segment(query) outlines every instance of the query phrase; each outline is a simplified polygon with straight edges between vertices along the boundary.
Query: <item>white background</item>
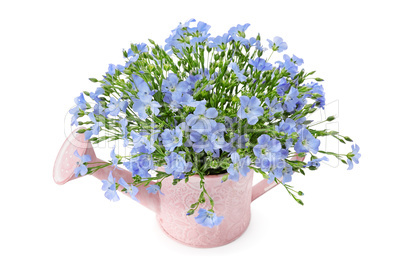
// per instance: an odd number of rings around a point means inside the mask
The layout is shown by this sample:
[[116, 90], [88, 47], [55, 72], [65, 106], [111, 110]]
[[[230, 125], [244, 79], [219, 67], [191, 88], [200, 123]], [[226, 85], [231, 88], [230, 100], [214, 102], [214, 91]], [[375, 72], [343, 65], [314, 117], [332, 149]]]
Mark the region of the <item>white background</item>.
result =
[[[400, 127], [402, 46], [400, 27], [402, 23], [398, 1], [205, 1], [82, 1], [2, 1], [0, 5], [0, 57], [1, 119], [0, 267], [145, 267], [222, 267], [344, 267], [402, 267], [401, 194], [402, 190], [400, 153], [401, 149]], [[276, 188], [252, 203], [252, 223], [242, 237], [227, 246], [210, 249], [199, 249], [183, 246], [165, 236], [157, 225], [153, 213], [125, 197], [116, 204], [105, 199], [98, 180], [90, 176], [59, 186], [52, 179], [53, 163], [65, 136], [65, 116], [73, 104], [73, 99], [83, 90], [94, 91], [97, 86], [87, 81], [89, 77], [101, 77], [109, 63], [123, 63], [121, 49], [129, 47], [130, 42], [145, 42], [150, 37], [162, 45], [174, 27], [192, 17], [210, 24], [212, 35], [220, 35], [236, 24], [251, 23], [247, 36], [260, 32], [264, 40], [279, 35], [289, 44], [288, 53], [303, 57], [307, 70], [317, 70], [317, 76], [323, 78], [328, 103], [335, 102], [327, 109], [339, 114], [336, 126], [343, 134], [351, 136], [361, 148], [361, 164], [351, 171], [334, 162], [304, 176], [294, 175], [293, 186], [305, 192], [303, 207], [294, 202], [281, 187]], [[338, 148], [345, 152], [351, 151], [349, 145]]]

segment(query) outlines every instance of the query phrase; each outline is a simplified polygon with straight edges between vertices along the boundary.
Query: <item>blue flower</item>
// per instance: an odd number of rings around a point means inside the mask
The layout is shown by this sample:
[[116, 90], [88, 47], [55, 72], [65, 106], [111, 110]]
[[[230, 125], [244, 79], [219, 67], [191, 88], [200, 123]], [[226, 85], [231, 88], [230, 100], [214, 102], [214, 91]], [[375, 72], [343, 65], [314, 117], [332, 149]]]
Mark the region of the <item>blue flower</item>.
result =
[[149, 174], [149, 171], [155, 169], [154, 162], [154, 161], [151, 154], [143, 154], [133, 159], [136, 161], [138, 169], [138, 170], [136, 175], [140, 176], [142, 178], [147, 178], [151, 177], [151, 174]]
[[283, 158], [281, 154], [281, 149], [282, 147], [279, 141], [275, 139], [271, 139], [271, 137], [266, 134], [262, 134], [257, 140], [258, 144], [254, 146], [253, 150], [254, 154], [257, 158], [256, 165], [261, 168], [264, 172], [268, 172], [272, 166], [278, 159]]
[[353, 167], [353, 161], [355, 164], [359, 164], [359, 159], [361, 156], [361, 154], [359, 152], [360, 149], [358, 145], [352, 145], [351, 148], [352, 148], [352, 152], [349, 154], [348, 155], [348, 160], [347, 158], [348, 166], [349, 164], [348, 170], [351, 170]]
[[132, 158], [129, 162], [124, 162], [123, 165], [132, 173], [133, 177], [137, 175], [138, 175], [142, 178], [147, 178], [151, 177], [149, 171], [155, 169], [153, 159], [151, 154], [141, 154], [140, 156]]
[[244, 33], [250, 25], [249, 23], [242, 25], [238, 24], [237, 26], [233, 27], [230, 28], [228, 32], [230, 35], [235, 41], [239, 41], [240, 43], [248, 48], [249, 48], [250, 44], [249, 39], [248, 41], [245, 37], [245, 33]]
[[182, 179], [186, 176], [183, 174], [190, 171], [192, 167], [192, 163], [190, 162], [185, 162], [185, 159], [180, 155], [174, 152], [173, 151], [170, 155], [165, 157], [165, 162], [166, 160], [167, 165], [164, 166], [166, 174], [172, 174], [175, 179]]
[[266, 103], [268, 107], [267, 107], [270, 117], [268, 118], [272, 119], [276, 113], [282, 113], [283, 111], [283, 110], [282, 106], [280, 102], [278, 102], [277, 97], [274, 97], [271, 102], [269, 98], [267, 98], [265, 99], [265, 103]]
[[252, 37], [251, 39], [250, 37], [249, 43], [250, 41], [250, 45], [255, 46], [256, 49], [260, 51], [264, 51], [266, 50], [261, 44], [260, 40], [255, 39], [257, 38]]
[[227, 144], [224, 137], [224, 133], [226, 130], [225, 125], [221, 123], [216, 123], [209, 131], [192, 131], [190, 135], [190, 139], [193, 143], [192, 142], [192, 146], [195, 152], [199, 153], [203, 151], [208, 152], [212, 152], [214, 157], [219, 157], [219, 149], [223, 148]]
[[[208, 83], [210, 81], [215, 79], [218, 75], [217, 71], [212, 74], [210, 73], [209, 69], [205, 68], [206, 69], [199, 69], [197, 73], [198, 74], [190, 74], [186, 81], [190, 86], [191, 89], [194, 89], [195, 85], [196, 82], [200, 80], [201, 80], [199, 86], [197, 88], [198, 91], [201, 87], [202, 88], [206, 91], [210, 91], [213, 87], [213, 85], [209, 85], [203, 86], [205, 85], [202, 83]], [[190, 90], [188, 93], [192, 93]], [[205, 81], [204, 79], [205, 77]]]
[[264, 71], [271, 70], [273, 65], [267, 62], [263, 59], [258, 57], [254, 60], [250, 59], [249, 62], [249, 64], [256, 68], [256, 69], [260, 71]]
[[297, 66], [301, 66], [304, 62], [304, 60], [295, 56], [294, 54], [291, 59]]
[[279, 53], [287, 49], [288, 47], [286, 41], [285, 43], [281, 37], [274, 37], [272, 41], [268, 39], [267, 40], [269, 44], [269, 48], [273, 50], [274, 51], [278, 51]]
[[75, 177], [78, 177], [78, 175], [84, 176], [83, 175], [87, 174], [88, 170], [87, 166], [84, 164], [91, 161], [91, 156], [89, 155], [84, 155], [80, 156], [77, 150], [74, 152], [74, 156], [76, 156], [81, 161], [77, 162], [77, 166], [74, 171], [75, 173]]
[[234, 37], [240, 34], [240, 35], [244, 34], [244, 33], [250, 25], [251, 24], [247, 23], [243, 25], [237, 24], [239, 25], [230, 28], [228, 32], [230, 35]]
[[123, 142], [124, 140], [123, 146], [126, 147], [128, 145], [129, 141], [127, 137], [128, 133], [127, 127], [128, 123], [128, 120], [125, 118], [123, 118], [119, 121], [118, 122], [121, 126], [121, 128], [123, 136]]
[[232, 39], [230, 35], [227, 33], [226, 33], [222, 36], [218, 36], [210, 38], [209, 39], [210, 43], [207, 45], [212, 48], [216, 48], [218, 52], [219, 52], [223, 51], [226, 47], [226, 44]]
[[224, 135], [226, 131], [226, 129], [225, 125], [221, 123], [217, 123], [211, 131], [209, 140], [210, 140], [213, 146], [214, 151], [221, 149], [225, 146], [226, 146], [227, 142], [225, 140]]
[[226, 145], [222, 147], [222, 150], [226, 152], [229, 152], [229, 156], [237, 151], [237, 149], [241, 149], [246, 148], [246, 143], [247, 143], [249, 139], [244, 136], [246, 135], [243, 135], [239, 136], [239, 135], [235, 133], [234, 135], [235, 136], [231, 138], [230, 142], [225, 144]]
[[127, 68], [133, 63], [137, 61], [140, 55], [139, 54], [135, 54], [131, 49], [132, 48], [128, 49], [127, 54], [128, 61], [126, 62], [125, 67]]
[[[276, 177], [278, 179], [284, 176], [283, 173], [285, 167], [287, 163], [284, 160], [285, 156], [282, 157], [284, 158], [277, 158], [270, 162], [270, 168], [265, 172], [268, 172], [268, 184], [273, 183]], [[287, 173], [289, 173], [289, 170], [287, 170]], [[264, 160], [267, 161], [269, 160]]]
[[231, 155], [232, 164], [229, 165], [228, 172], [229, 174], [228, 179], [235, 181], [239, 181], [239, 172], [242, 176], [246, 176], [247, 174], [250, 170], [249, 166], [251, 162], [251, 160], [249, 156], [243, 157], [245, 158], [240, 158], [239, 154], [236, 152]]
[[195, 33], [197, 32], [201, 34], [201, 36], [203, 36], [207, 35], [208, 32], [211, 27], [211, 26], [205, 23], [206, 22], [199, 21], [196, 27], [188, 28], [188, 32], [191, 33]]
[[287, 150], [288, 149], [293, 146], [293, 139], [292, 138], [288, 138], [285, 142], [285, 146]]
[[316, 94], [321, 95], [321, 97], [317, 97], [315, 105], [316, 103], [320, 108], [324, 108], [325, 104], [325, 93], [323, 88], [322, 85], [321, 85], [317, 83], [310, 83], [305, 86], [312, 88], [311, 89], [308, 93], [310, 93], [305, 95], [308, 97], [309, 97], [313, 96], [311, 94]]
[[113, 177], [112, 172], [112, 170], [109, 174], [108, 179], [106, 180], [102, 180], [103, 185], [102, 186], [102, 190], [105, 191], [105, 197], [111, 201], [115, 201], [114, 202], [121, 200], [120, 199], [116, 191], [116, 179]]
[[299, 93], [297, 89], [296, 88], [292, 87], [287, 95], [286, 95], [284, 104], [284, 108], [287, 112], [291, 113], [292, 112], [296, 109], [296, 105], [299, 100], [298, 97]]
[[112, 76], [114, 76], [114, 75], [116, 71], [116, 69], [120, 71], [121, 72], [123, 72], [125, 68], [125, 67], [121, 65], [117, 65], [117, 66], [113, 64], [109, 64], [108, 69], [107, 75], [108, 74]]
[[234, 125], [234, 124], [238, 123], [238, 117], [235, 117], [231, 118], [227, 116], [225, 116], [225, 121], [224, 123], [226, 128], [229, 129], [233, 129]]
[[96, 121], [96, 119], [93, 112], [92, 114], [92, 112], [88, 114], [88, 115], [90, 119], [94, 124], [91, 128], [91, 129], [86, 131], [85, 134], [85, 140], [89, 140], [92, 135], [98, 135], [100, 131], [100, 129], [104, 124], [101, 122]]
[[164, 131], [161, 135], [163, 145], [167, 151], [173, 151], [176, 147], [180, 147], [182, 144], [183, 133], [182, 133], [181, 129], [177, 126], [174, 130], [166, 129]]
[[313, 167], [318, 168], [320, 166], [320, 162], [323, 161], [328, 161], [329, 159], [325, 156], [321, 158], [317, 158], [313, 159], [307, 163], [308, 164], [303, 167]]
[[290, 164], [286, 163], [284, 168], [282, 172], [282, 174], [283, 178], [282, 183], [286, 183], [291, 182], [293, 173], [292, 166]]
[[278, 153], [281, 149], [281, 144], [279, 140], [273, 139], [268, 135], [266, 134], [262, 134], [257, 140], [258, 144], [253, 147], [253, 151], [255, 155], [256, 156], [260, 158], [261, 157], [268, 156], [272, 157], [271, 156], [275, 157], [277, 152]]
[[117, 67], [113, 64], [109, 64], [108, 69], [107, 75], [108, 74], [112, 76], [114, 76], [116, 68]]
[[150, 102], [139, 100], [141, 99], [135, 99], [134, 97], [133, 102], [134, 102], [133, 107], [132, 107], [134, 111], [138, 113], [138, 117], [142, 120], [146, 120], [148, 118], [148, 114], [152, 114], [157, 115], [159, 114], [159, 108], [162, 106], [156, 101], [148, 101]]
[[190, 106], [193, 101], [191, 94], [192, 94], [191, 89], [191, 84], [186, 81], [179, 82], [179, 80], [176, 74], [170, 73], [166, 79], [162, 81], [162, 90], [165, 94], [163, 100], [165, 102], [170, 104], [173, 106], [173, 110], [177, 110], [182, 105], [188, 105]]
[[93, 110], [94, 110], [94, 114], [97, 115], [101, 115], [105, 117], [107, 117], [105, 110], [104, 106], [103, 108], [102, 105], [100, 103], [96, 103], [98, 104], [95, 104]]
[[[134, 145], [132, 150], [131, 153], [132, 154], [140, 153], [149, 154], [153, 153], [156, 149], [151, 143], [151, 141], [137, 133], [132, 130], [131, 133], [132, 140]], [[153, 140], [152, 144], [154, 142]]]
[[297, 74], [298, 70], [298, 68], [296, 64], [291, 60], [289, 56], [285, 54], [283, 57], [285, 61], [283, 63], [281, 62], [276, 62], [279, 63], [280, 68], [285, 68], [289, 74], [290, 74], [292, 78]]
[[144, 53], [148, 52], [148, 48], [146, 44], [144, 43], [139, 43], [141, 44], [137, 44], [136, 46], [139, 52], [140, 53]]
[[137, 94], [139, 98], [142, 102], [148, 103], [152, 101], [152, 96], [154, 93], [154, 92], [150, 90], [149, 86], [142, 78], [137, 75], [133, 74], [135, 75], [132, 75], [133, 81], [133, 88], [137, 88], [138, 89], [138, 93]]
[[103, 93], [105, 92], [104, 89], [102, 87], [98, 87], [95, 92], [96, 93], [91, 92], [90, 95], [90, 96], [95, 102], [99, 103], [101, 100], [99, 99], [99, 95], [105, 94]]
[[284, 121], [282, 120], [279, 124], [279, 125], [275, 127], [275, 130], [279, 132], [283, 132], [290, 135], [298, 130], [296, 128], [296, 123], [293, 119], [289, 118], [288, 118]]
[[207, 40], [210, 35], [211, 34], [206, 34], [208, 35], [197, 36], [199, 37], [193, 37], [190, 41], [190, 45], [192, 46], [196, 46], [194, 45], [199, 44], [198, 46], [201, 48], [203, 48], [203, 46], [204, 45], [200, 44]]
[[192, 130], [194, 130], [202, 134], [211, 132], [214, 127], [216, 126], [216, 122], [212, 119], [217, 117], [218, 113], [216, 109], [214, 108], [210, 108], [206, 109], [205, 104], [204, 102], [198, 104], [193, 114], [189, 114], [186, 118], [186, 121], [187, 125], [192, 127]]
[[190, 140], [193, 142], [192, 145], [193, 148], [196, 153], [199, 153], [203, 151], [208, 152], [213, 152], [214, 150], [214, 146], [211, 140], [212, 136], [213, 135], [205, 133], [201, 134], [200, 132], [194, 131], [190, 133]]
[[117, 116], [120, 112], [121, 110], [124, 114], [126, 111], [126, 109], [128, 105], [127, 101], [117, 100], [113, 97], [110, 97], [110, 101], [108, 104], [108, 108], [105, 110], [106, 114], [114, 116]]
[[[194, 89], [195, 85], [196, 82], [203, 79], [204, 76], [203, 75], [201, 70], [201, 74], [199, 70], [198, 74], [189, 74], [189, 75], [185, 81], [186, 82], [187, 82], [190, 87], [190, 89]], [[209, 74], [209, 73], [208, 69], [204, 70]], [[208, 79], [207, 76], [206, 78]]]
[[240, 82], [242, 82], [246, 81], [247, 77], [243, 74], [245, 70], [240, 70], [238, 66], [235, 62], [232, 62], [228, 65], [229, 69], [229, 70], [233, 70], [233, 71], [237, 77]]
[[214, 153], [216, 157], [219, 149], [223, 148], [226, 144], [224, 137], [224, 133], [226, 129], [223, 123], [217, 123], [208, 131], [192, 131], [190, 135], [190, 139], [193, 143], [192, 146], [195, 152], [199, 153], [204, 150], [206, 152], [210, 152]]
[[298, 98], [296, 103], [296, 107], [295, 109], [296, 111], [300, 111], [307, 103], [307, 97], [306, 95], [302, 95], [301, 98]]
[[187, 44], [182, 41], [184, 33], [188, 32], [188, 28], [192, 22], [195, 22], [195, 19], [191, 19], [184, 24], [180, 23], [175, 29], [172, 30], [172, 34], [165, 40], [166, 44], [164, 48], [166, 52], [170, 55], [173, 53], [172, 48], [173, 47], [174, 47], [180, 51], [184, 48], [188, 46]]
[[146, 189], [148, 192], [149, 193], [155, 194], [159, 192], [162, 196], [163, 195], [165, 194], [161, 192], [160, 186], [156, 185], [157, 184], [153, 184], [151, 185], [147, 188]]
[[115, 168], [116, 168], [119, 160], [118, 159], [116, 156], [115, 151], [115, 146], [114, 146], [110, 154], [110, 156], [112, 159], [112, 163]]
[[315, 138], [314, 137], [305, 127], [299, 134], [299, 138], [294, 147], [296, 153], [301, 153], [306, 152], [304, 153], [310, 152], [314, 154], [318, 152], [320, 144], [320, 140]]
[[126, 162], [123, 162], [123, 164], [127, 169], [129, 171], [132, 173], [132, 177], [136, 176], [139, 172], [138, 164], [135, 158], [133, 158]]
[[219, 217], [213, 212], [205, 210], [207, 209], [200, 208], [198, 212], [199, 212], [198, 216], [196, 217], [195, 218], [196, 222], [201, 225], [207, 227], [211, 228], [218, 225], [222, 222], [223, 218], [223, 216], [219, 216]]
[[183, 81], [179, 82], [179, 79], [176, 74], [172, 73], [169, 73], [167, 78], [162, 81], [162, 92], [170, 94], [174, 94], [175, 92], [186, 93], [188, 92], [190, 88], [189, 84], [185, 81]]
[[120, 178], [118, 182], [121, 186], [125, 188], [125, 191], [129, 194], [132, 199], [138, 202], [140, 201], [136, 198], [136, 195], [139, 191], [137, 187], [133, 185], [128, 184], [123, 178]]
[[264, 111], [263, 107], [258, 106], [262, 103], [261, 102], [258, 98], [254, 96], [250, 98], [246, 96], [241, 96], [240, 98], [241, 106], [238, 112], [237, 113], [238, 117], [242, 119], [247, 118], [248, 123], [251, 125], [255, 125], [258, 121], [258, 117], [263, 115]]
[[78, 123], [77, 120], [79, 116], [78, 115], [78, 114], [80, 110], [85, 111], [86, 107], [87, 107], [87, 103], [84, 98], [83, 93], [80, 93], [80, 96], [76, 97], [74, 100], [76, 107], [73, 108], [69, 110], [69, 113], [73, 115], [71, 121], [71, 125], [76, 125], [77, 127]]
[[277, 91], [278, 95], [282, 96], [286, 93], [285, 92], [289, 90], [290, 86], [289, 82], [288, 84], [286, 78], [282, 78], [279, 80], [279, 84], [277, 86]]

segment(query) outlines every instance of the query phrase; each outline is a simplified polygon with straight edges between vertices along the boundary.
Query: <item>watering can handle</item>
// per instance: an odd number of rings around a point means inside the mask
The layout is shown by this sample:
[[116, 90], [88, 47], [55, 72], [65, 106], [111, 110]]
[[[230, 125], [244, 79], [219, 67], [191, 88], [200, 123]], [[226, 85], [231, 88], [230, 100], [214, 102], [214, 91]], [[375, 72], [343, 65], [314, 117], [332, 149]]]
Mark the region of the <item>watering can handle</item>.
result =
[[[253, 201], [262, 195], [276, 186], [280, 184], [275, 182], [275, 181], [270, 184], [269, 185], [265, 179], [264, 179], [252, 187], [252, 201]], [[282, 180], [282, 179], [283, 178], [279, 179]]]
[[[275, 181], [270, 184], [269, 185], [265, 179], [264, 179], [252, 187], [252, 200], [250, 201], [253, 201], [262, 195], [276, 186], [280, 184], [275, 182]], [[298, 156], [294, 157], [290, 160], [294, 160], [303, 161], [304, 159], [304, 157], [296, 157]], [[282, 177], [278, 180], [282, 181]]]

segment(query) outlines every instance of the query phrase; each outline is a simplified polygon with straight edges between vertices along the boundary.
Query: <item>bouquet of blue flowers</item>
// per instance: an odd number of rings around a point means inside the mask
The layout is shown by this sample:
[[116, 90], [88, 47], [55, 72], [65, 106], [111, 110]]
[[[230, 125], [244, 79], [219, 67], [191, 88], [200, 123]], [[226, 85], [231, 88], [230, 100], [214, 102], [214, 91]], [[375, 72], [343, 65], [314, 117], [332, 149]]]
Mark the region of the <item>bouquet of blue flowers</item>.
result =
[[[186, 183], [191, 175], [200, 175], [200, 197], [186, 214], [191, 215], [206, 196], [210, 199], [211, 209], [199, 211], [214, 216], [213, 199], [202, 186], [205, 175], [224, 174], [222, 182], [228, 180], [237, 181], [252, 170], [261, 174], [270, 183], [283, 184], [288, 192], [298, 203], [303, 204], [299, 197], [304, 194], [288, 185], [295, 172], [305, 174], [305, 169], [314, 170], [320, 167], [320, 162], [328, 160], [327, 155], [334, 157], [352, 168], [360, 157], [358, 145], [352, 145], [352, 151], [346, 154], [320, 150], [320, 137], [331, 136], [342, 143], [352, 142], [351, 138], [330, 130], [312, 128], [323, 122], [333, 121], [335, 117], [331, 116], [320, 122], [315, 122], [307, 119], [310, 114], [325, 107], [325, 95], [320, 78], [311, 77], [314, 73], [300, 68], [304, 60], [295, 56], [283, 55], [283, 61], [269, 62], [273, 53], [281, 53], [287, 49], [287, 44], [281, 37], [275, 37], [264, 47], [260, 35], [246, 39], [245, 32], [249, 24], [235, 26], [221, 36], [212, 37], [209, 31], [210, 27], [207, 23], [190, 20], [172, 31], [164, 46], [157, 45], [152, 39], [148, 43], [132, 44], [128, 50], [122, 50], [126, 62], [121, 65], [110, 64], [107, 73], [99, 80], [91, 77], [92, 82], [99, 83], [99, 87], [91, 93], [85, 91], [75, 99], [76, 107], [70, 110], [73, 125], [85, 126], [79, 132], [85, 134], [85, 139], [94, 142], [121, 140], [124, 147], [131, 149], [129, 155], [119, 155], [112, 149], [109, 165], [123, 165], [132, 173], [133, 183], [104, 181], [104, 189], [109, 200], [117, 200], [116, 187], [120, 184], [135, 197], [136, 187], [154, 182], [148, 189], [151, 194], [162, 191], [164, 178], [174, 176], [173, 184]], [[105, 166], [87, 168], [86, 161], [81, 161], [81, 166], [76, 169], [76, 176], [92, 173]], [[152, 176], [151, 170], [157, 170]]]

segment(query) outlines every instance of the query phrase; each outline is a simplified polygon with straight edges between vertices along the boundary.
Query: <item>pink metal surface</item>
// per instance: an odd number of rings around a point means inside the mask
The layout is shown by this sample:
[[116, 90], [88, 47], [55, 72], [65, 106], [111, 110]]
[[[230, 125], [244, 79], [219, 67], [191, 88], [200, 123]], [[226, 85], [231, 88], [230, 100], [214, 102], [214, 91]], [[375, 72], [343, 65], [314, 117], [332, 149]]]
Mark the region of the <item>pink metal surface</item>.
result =
[[[193, 217], [199, 213], [195, 212], [193, 216], [186, 216], [187, 211], [192, 203], [196, 202], [201, 191], [199, 185], [200, 177], [196, 175], [190, 177], [188, 182], [181, 181], [176, 185], [172, 185], [173, 177], [169, 177], [164, 180], [162, 191], [165, 195], [153, 194], [148, 194], [145, 187], [140, 186], [137, 196], [141, 204], [156, 212], [158, 222], [165, 233], [177, 241], [190, 246], [207, 248], [220, 246], [230, 243], [243, 234], [249, 225], [250, 217], [250, 204], [254, 200], [277, 185], [276, 183], [269, 184], [264, 180], [252, 187], [253, 175], [252, 170], [245, 177], [241, 176], [238, 182], [228, 181], [221, 183], [222, 176], [226, 174], [206, 176], [205, 181], [205, 186], [209, 194], [213, 199], [215, 204], [214, 208], [216, 215], [225, 217], [221, 224], [212, 228], [205, 227], [197, 224]], [[60, 151], [55, 162], [53, 174], [56, 184], [63, 184], [70, 180], [75, 179], [74, 170], [77, 165], [77, 158], [73, 155], [76, 149], [80, 155], [87, 154], [91, 156], [90, 167], [100, 165], [106, 162], [97, 158], [90, 142], [84, 140], [84, 135], [76, 133], [77, 129], [67, 138]], [[110, 171], [117, 180], [121, 177], [128, 183], [132, 182], [132, 174], [126, 170], [108, 166], [97, 171], [93, 175], [101, 180], [107, 179]], [[209, 202], [207, 197], [206, 202], [199, 206], [209, 210]]]

